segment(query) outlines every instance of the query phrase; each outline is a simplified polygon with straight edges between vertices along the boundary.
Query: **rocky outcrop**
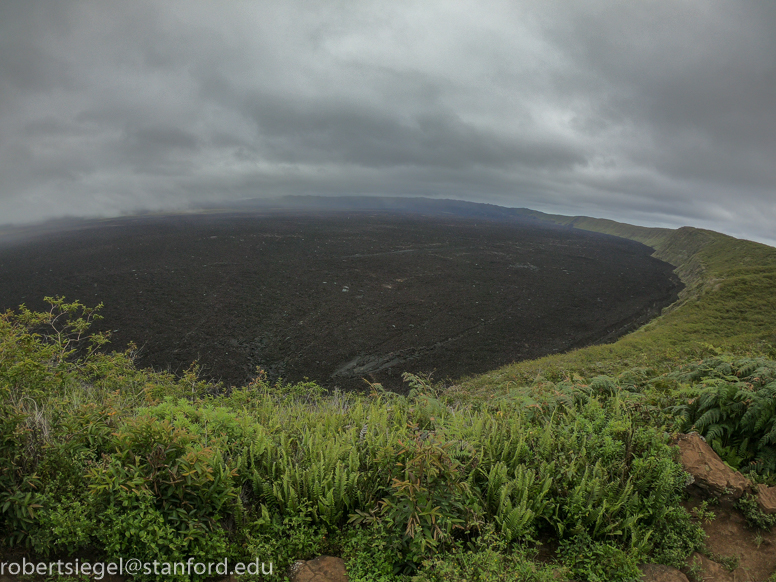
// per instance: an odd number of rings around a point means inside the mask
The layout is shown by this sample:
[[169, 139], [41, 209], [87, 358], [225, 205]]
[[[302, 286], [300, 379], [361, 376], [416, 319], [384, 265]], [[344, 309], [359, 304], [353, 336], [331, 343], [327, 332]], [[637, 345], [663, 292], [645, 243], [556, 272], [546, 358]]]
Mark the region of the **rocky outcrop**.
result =
[[301, 561], [297, 562], [292, 566], [290, 574], [291, 582], [348, 582], [349, 579], [345, 567], [344, 561], [340, 558], [328, 556], [320, 556], [308, 561]]
[[692, 478], [690, 486], [699, 489], [703, 493], [709, 496], [734, 500], [739, 498], [746, 492], [752, 491], [752, 483], [740, 473], [732, 469], [723, 463], [720, 458], [698, 433], [678, 435], [674, 444], [678, 445], [680, 452], [682, 465]]
[[769, 515], [776, 513], [776, 487], [769, 487], [763, 484], [759, 484], [757, 487], [757, 503], [760, 510]]

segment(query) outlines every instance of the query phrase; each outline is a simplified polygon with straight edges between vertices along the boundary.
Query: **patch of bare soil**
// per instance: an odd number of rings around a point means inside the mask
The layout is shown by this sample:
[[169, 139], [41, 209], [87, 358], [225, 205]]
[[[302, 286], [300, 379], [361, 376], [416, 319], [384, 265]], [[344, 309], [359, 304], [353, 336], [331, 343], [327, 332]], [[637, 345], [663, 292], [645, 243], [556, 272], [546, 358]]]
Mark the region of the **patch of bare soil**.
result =
[[309, 214], [225, 213], [98, 220], [0, 247], [0, 309], [15, 308], [22, 303], [39, 310], [45, 295], [60, 295], [91, 305], [104, 302], [102, 329], [112, 330], [112, 348], [121, 350], [132, 340], [142, 347], [139, 365], [180, 372], [197, 359], [208, 377], [239, 386], [255, 375], [257, 367], [292, 382], [308, 377], [328, 387], [365, 388], [363, 377], [401, 391], [401, 372], [433, 372], [438, 380], [483, 372], [506, 364], [614, 339], [649, 320], [676, 299], [681, 286], [670, 265], [652, 258], [649, 247], [624, 239], [519, 219], [510, 222], [386, 212], [365, 211]]
[[[728, 504], [710, 507], [716, 517], [712, 522], [702, 524], [708, 536], [703, 554], [694, 554], [688, 561], [688, 567], [685, 571], [690, 579], [700, 582], [767, 582], [776, 571], [776, 532], [766, 531], [748, 526], [742, 514]], [[698, 505], [700, 501], [692, 498], [686, 506], [690, 508]]]

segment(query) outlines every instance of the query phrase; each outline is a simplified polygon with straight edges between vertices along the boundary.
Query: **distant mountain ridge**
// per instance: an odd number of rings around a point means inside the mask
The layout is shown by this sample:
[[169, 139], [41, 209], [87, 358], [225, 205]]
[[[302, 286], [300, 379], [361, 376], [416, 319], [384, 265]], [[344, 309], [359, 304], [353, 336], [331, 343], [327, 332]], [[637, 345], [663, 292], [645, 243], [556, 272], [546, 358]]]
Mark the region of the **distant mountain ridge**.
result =
[[263, 199], [259, 198], [243, 200], [226, 205], [209, 207], [239, 210], [281, 210], [322, 211], [374, 211], [407, 212], [436, 215], [451, 215], [472, 218], [495, 220], [535, 219], [540, 218], [535, 211], [525, 208], [509, 208], [492, 204], [446, 199], [439, 199], [419, 197], [376, 197], [354, 196], [328, 197], [318, 196], [288, 196], [279, 198]]

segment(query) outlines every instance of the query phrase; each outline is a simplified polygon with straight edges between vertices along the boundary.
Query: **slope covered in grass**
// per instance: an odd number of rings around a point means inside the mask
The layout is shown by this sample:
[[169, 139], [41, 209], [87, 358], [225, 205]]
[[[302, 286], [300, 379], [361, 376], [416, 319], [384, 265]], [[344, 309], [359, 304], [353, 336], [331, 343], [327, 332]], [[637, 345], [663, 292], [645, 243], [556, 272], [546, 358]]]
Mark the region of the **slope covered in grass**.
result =
[[673, 265], [686, 287], [675, 304], [666, 309], [663, 315], [613, 344], [594, 346], [567, 353], [515, 364], [468, 380], [464, 385], [469, 390], [496, 391], [528, 382], [538, 375], [577, 374], [584, 376], [620, 373], [635, 366], [663, 370], [680, 362], [719, 350], [742, 355], [757, 353], [773, 356], [776, 336], [776, 248], [711, 231], [687, 227], [674, 230], [634, 226], [607, 220], [582, 217], [564, 217], [531, 212], [538, 218], [589, 230], [637, 240], [655, 249], [654, 256]]

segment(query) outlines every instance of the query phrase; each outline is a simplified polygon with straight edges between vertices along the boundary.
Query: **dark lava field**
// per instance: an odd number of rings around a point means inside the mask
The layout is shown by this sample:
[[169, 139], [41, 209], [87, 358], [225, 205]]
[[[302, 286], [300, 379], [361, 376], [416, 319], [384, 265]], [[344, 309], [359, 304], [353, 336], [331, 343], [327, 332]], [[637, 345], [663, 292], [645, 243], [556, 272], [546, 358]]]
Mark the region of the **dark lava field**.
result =
[[135, 217], [85, 222], [0, 246], [0, 308], [44, 308], [43, 296], [61, 295], [90, 306], [105, 303], [98, 329], [112, 330], [111, 348], [121, 351], [131, 340], [141, 348], [138, 364], [179, 373], [197, 359], [206, 377], [234, 385], [245, 384], [261, 368], [274, 378], [296, 381], [307, 377], [329, 387], [366, 388], [363, 378], [402, 391], [401, 372], [433, 372], [436, 379], [452, 379], [489, 370], [508, 363], [612, 340], [650, 319], [675, 300], [681, 286], [670, 265], [650, 257], [650, 248], [632, 241], [529, 220], [494, 221], [456, 216], [435, 216], [363, 210], [319, 213], [238, 212]]

